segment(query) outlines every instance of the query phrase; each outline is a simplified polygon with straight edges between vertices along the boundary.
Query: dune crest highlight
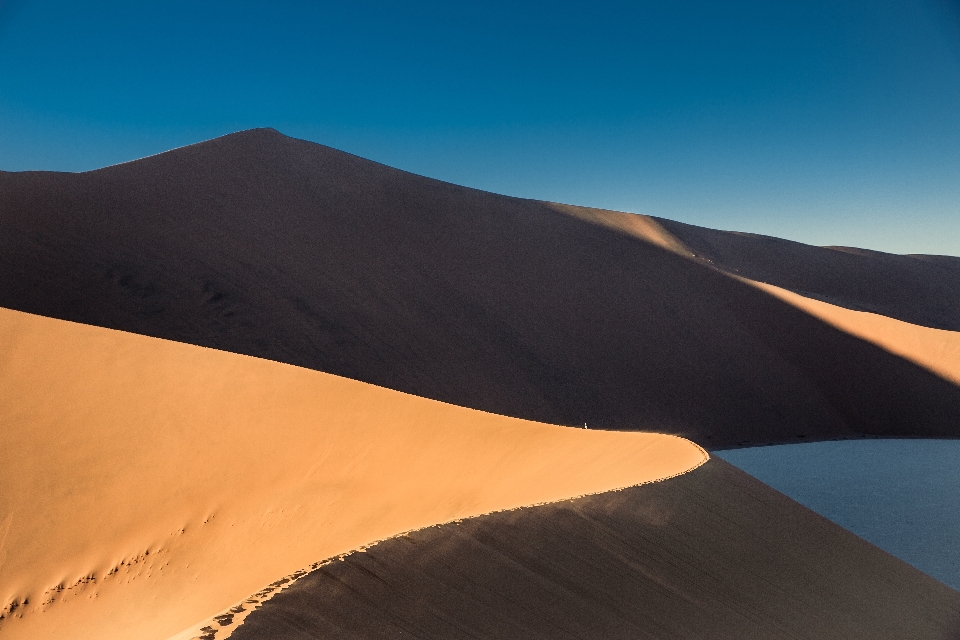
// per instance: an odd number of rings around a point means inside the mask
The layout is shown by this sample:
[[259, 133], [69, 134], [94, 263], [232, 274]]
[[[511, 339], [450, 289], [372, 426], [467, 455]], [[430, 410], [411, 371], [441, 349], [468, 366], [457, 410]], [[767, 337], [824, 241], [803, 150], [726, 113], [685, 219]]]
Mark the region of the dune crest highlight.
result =
[[[798, 640], [957, 639], [960, 628], [960, 594], [809, 510], [715, 456], [695, 470], [670, 480], [543, 506], [508, 511], [418, 531], [329, 562], [306, 575], [249, 613], [229, 636], [230, 640], [301, 640], [321, 638], [451, 640], [554, 640], [558, 639], [647, 640], [733, 639]], [[221, 631], [212, 640], [228, 637]]]
[[80, 174], [0, 171], [0, 303], [0, 307], [234, 352], [305, 367], [465, 407], [547, 423], [625, 430], [644, 428], [690, 438], [708, 449], [874, 435], [957, 437], [960, 387], [733, 278], [730, 274], [778, 285], [816, 298], [929, 326], [959, 330], [960, 258], [864, 255], [755, 236], [707, 230], [659, 219], [507, 197], [425, 178], [271, 130], [251, 129], [138, 161]]
[[852, 310], [800, 295], [776, 286], [744, 279], [748, 283], [850, 334], [872, 343], [892, 353], [919, 365], [951, 382], [960, 385], [960, 332], [933, 328], [917, 325], [871, 312]]
[[0, 539], [0, 638], [124, 638], [163, 639], [180, 632], [279, 578], [314, 562], [402, 532], [474, 515], [626, 487], [674, 476], [701, 465], [708, 456], [698, 445], [674, 436], [564, 428], [470, 410], [315, 371], [250, 357], [0, 308]]

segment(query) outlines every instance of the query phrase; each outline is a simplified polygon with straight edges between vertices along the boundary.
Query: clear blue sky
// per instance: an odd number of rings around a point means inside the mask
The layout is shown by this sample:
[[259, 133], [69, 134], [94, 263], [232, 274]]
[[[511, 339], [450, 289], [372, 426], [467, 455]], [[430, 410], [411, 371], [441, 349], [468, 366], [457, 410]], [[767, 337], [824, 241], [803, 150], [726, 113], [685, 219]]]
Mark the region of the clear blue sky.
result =
[[85, 170], [125, 161], [245, 128], [266, 126], [418, 173], [495, 192], [658, 215], [712, 227], [771, 234], [816, 244], [844, 244], [890, 251], [960, 254], [960, 2], [956, 0], [833, 0], [625, 2], [244, 2], [84, 2], [0, 0], [0, 169]]

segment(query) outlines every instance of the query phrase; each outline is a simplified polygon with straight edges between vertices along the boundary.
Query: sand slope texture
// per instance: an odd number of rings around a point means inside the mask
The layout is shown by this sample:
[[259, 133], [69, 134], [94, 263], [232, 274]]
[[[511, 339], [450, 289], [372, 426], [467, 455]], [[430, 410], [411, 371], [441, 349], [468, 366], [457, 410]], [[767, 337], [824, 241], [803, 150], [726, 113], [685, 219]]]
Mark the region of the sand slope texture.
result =
[[877, 435], [960, 436], [960, 387], [947, 379], [727, 274], [748, 277], [922, 325], [954, 330], [960, 325], [960, 261], [823, 249], [757, 237], [671, 225], [666, 221], [500, 196], [424, 178], [269, 130], [243, 132], [122, 165], [80, 174], [0, 173], [0, 306], [285, 362], [463, 406], [549, 423], [615, 429], [649, 429], [688, 437], [707, 448]]
[[[771, 238], [703, 229], [655, 218], [506, 197], [430, 180], [269, 130], [254, 130], [88, 173], [0, 172], [0, 410], [0, 638], [241, 638], [376, 637], [923, 638], [960, 638], [959, 595], [716, 459], [689, 441], [663, 434], [602, 432], [596, 428], [679, 433], [709, 449], [846, 436], [960, 436], [960, 259], [812, 247]], [[694, 470], [667, 481], [619, 491], [610, 490]], [[385, 537], [363, 553], [341, 554]]]
[[558, 210], [656, 244], [706, 266], [740, 277], [765, 283], [856, 310], [872, 312], [928, 327], [960, 331], [960, 258], [950, 256], [898, 255], [847, 247], [819, 247], [762, 235], [709, 229], [655, 217], [566, 205], [554, 205]]
[[581, 638], [619, 640], [755, 639], [760, 640], [952, 640], [960, 636], [960, 594], [796, 503], [716, 457], [697, 469], [670, 481], [431, 528], [385, 542], [317, 569], [253, 611], [229, 637], [233, 640], [381, 639], [411, 637], [432, 640], [488, 640]]
[[960, 386], [960, 332], [935, 329], [905, 322], [874, 313], [852, 310], [802, 296], [775, 286], [759, 283], [753, 283], [758, 287], [848, 333], [873, 343], [888, 351], [917, 364]]
[[703, 463], [707, 455], [694, 444], [673, 436], [568, 429], [473, 411], [289, 365], [3, 309], [0, 313], [0, 606], [0, 637], [7, 639], [78, 638], [102, 640], [168, 638], [300, 567], [397, 533], [463, 517], [624, 487], [680, 474]]

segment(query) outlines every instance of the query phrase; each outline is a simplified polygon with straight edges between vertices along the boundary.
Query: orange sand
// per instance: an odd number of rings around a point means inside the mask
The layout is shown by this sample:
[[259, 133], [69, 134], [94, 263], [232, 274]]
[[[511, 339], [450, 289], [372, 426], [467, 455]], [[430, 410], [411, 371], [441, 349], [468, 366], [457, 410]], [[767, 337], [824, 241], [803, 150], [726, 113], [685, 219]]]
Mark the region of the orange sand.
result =
[[[867, 341], [910, 361], [956, 384], [960, 384], [960, 333], [921, 326], [873, 313], [856, 311], [803, 296], [773, 285], [759, 282], [728, 273], [732, 277], [763, 290], [843, 331]], [[654, 219], [649, 216], [554, 203], [549, 203], [552, 208], [571, 216], [616, 230], [711, 267], [711, 260], [697, 255]]]
[[401, 532], [472, 515], [635, 485], [680, 474], [701, 464], [707, 456], [696, 444], [671, 436], [563, 428], [470, 410], [284, 364], [157, 339], [0, 309], [0, 612], [0, 638], [163, 639], [184, 630], [282, 576], [313, 562]]
[[746, 282], [783, 300], [839, 329], [863, 339], [912, 362], [960, 386], [960, 333], [916, 325], [873, 313], [852, 310], [809, 298], [769, 284], [742, 279]]
[[610, 228], [626, 235], [635, 237], [685, 257], [695, 257], [694, 253], [653, 218], [645, 215], [613, 211], [551, 202], [547, 204], [555, 210], [588, 222]]

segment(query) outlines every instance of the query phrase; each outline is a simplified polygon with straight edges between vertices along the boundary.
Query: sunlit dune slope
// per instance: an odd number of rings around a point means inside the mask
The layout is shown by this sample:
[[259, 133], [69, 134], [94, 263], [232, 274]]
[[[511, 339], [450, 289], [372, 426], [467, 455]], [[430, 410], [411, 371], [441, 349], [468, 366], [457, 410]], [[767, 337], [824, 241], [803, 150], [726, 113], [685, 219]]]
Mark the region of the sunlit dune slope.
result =
[[709, 229], [655, 217], [566, 205], [554, 205], [558, 209], [575, 216], [651, 242], [703, 264], [737, 276], [773, 285], [852, 309], [884, 315], [918, 325], [960, 332], [960, 257], [917, 255], [898, 255], [847, 247], [819, 247], [762, 235]]
[[[670, 481], [517, 511], [500, 513], [412, 533], [322, 566], [252, 611], [230, 635], [231, 640], [304, 640], [308, 638], [359, 638], [377, 640], [411, 637], [426, 640], [553, 640], [559, 638], [626, 640], [754, 639], [759, 640], [953, 640], [960, 636], [960, 594], [809, 510], [720, 459], [713, 458], [698, 469]], [[214, 625], [217, 640], [224, 640], [231, 628]]]
[[0, 310], [0, 603], [0, 637], [7, 639], [74, 638], [167, 638], [302, 566], [400, 532], [475, 514], [614, 489], [676, 475], [701, 464], [707, 456], [697, 445], [673, 436], [563, 428], [469, 410], [290, 365], [7, 310]]
[[871, 342], [927, 369], [960, 386], [960, 332], [935, 329], [916, 325], [873, 313], [852, 310], [802, 296], [787, 290], [763, 283], [752, 283], [756, 286], [846, 332]]
[[[662, 221], [634, 216], [620, 222], [645, 227], [635, 234], [575, 214], [583, 209], [496, 195], [424, 178], [269, 130], [247, 131], [125, 164], [80, 174], [0, 173], [0, 306], [286, 362], [472, 408], [550, 423], [617, 429], [648, 428], [687, 437], [708, 448], [868, 435], [960, 436], [960, 387], [882, 348], [851, 335], [725, 273], [687, 249], [698, 242]], [[802, 273], [807, 254], [819, 265], [799, 284], [877, 304], [872, 292], [896, 297], [894, 308], [922, 308], [932, 318], [960, 318], [957, 278], [885, 277], [908, 263], [884, 258], [882, 268], [832, 270], [822, 252], [871, 266], [875, 258], [769, 241], [738, 263], [726, 251], [722, 268], [761, 280], [746, 264], [789, 265], [780, 271]], [[948, 261], [912, 259], [911, 264], [937, 265], [950, 274]]]

